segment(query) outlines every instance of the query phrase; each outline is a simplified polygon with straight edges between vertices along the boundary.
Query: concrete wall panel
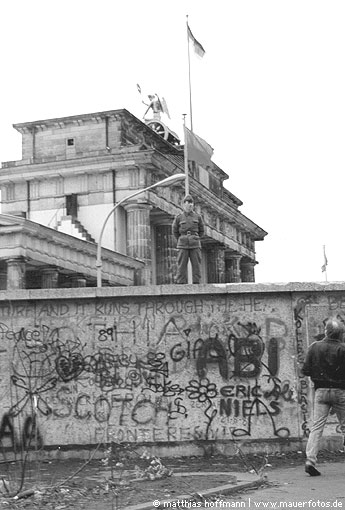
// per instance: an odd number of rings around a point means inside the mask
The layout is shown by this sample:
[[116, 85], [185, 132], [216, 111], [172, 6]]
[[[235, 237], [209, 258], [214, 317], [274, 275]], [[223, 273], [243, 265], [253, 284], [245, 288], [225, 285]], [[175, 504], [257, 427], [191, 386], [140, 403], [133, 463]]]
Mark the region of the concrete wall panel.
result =
[[[271, 443], [286, 447], [307, 438], [312, 408], [310, 381], [300, 376], [298, 365], [303, 361], [307, 345], [322, 334], [324, 320], [332, 314], [342, 318], [345, 307], [345, 289], [327, 292], [318, 290], [293, 292], [289, 286], [237, 285], [175, 286], [69, 291], [25, 291], [9, 294], [0, 291], [0, 432], [2, 441], [10, 447], [16, 441], [35, 441], [47, 447], [95, 445], [100, 441], [117, 441], [160, 446], [172, 449], [179, 445], [186, 454], [194, 446], [212, 444], [222, 452], [241, 444], [264, 450]], [[326, 435], [338, 437], [336, 420], [331, 416]]]

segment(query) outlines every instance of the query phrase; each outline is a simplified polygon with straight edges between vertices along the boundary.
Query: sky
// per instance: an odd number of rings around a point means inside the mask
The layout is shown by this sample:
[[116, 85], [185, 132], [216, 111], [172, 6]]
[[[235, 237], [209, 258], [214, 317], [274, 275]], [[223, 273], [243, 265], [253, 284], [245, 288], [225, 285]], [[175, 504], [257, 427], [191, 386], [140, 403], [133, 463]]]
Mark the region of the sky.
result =
[[[187, 114], [186, 123], [190, 123], [186, 23], [187, 14], [191, 30], [206, 52], [202, 60], [191, 52], [191, 83], [193, 130], [214, 148], [213, 161], [230, 176], [223, 184], [244, 203], [239, 210], [268, 233], [264, 241], [256, 243], [256, 282], [343, 281], [345, 244], [342, 228], [344, 223], [345, 115], [345, 2], [340, 0], [177, 0], [170, 2], [163, 0], [12, 0], [0, 3], [1, 84], [0, 105], [0, 162], [21, 159], [21, 136], [11, 125], [16, 123], [125, 108], [141, 119], [146, 108], [142, 103], [148, 94], [156, 92], [166, 99], [171, 119], [161, 118], [183, 140], [183, 114]], [[320, 270], [324, 262], [323, 245], [328, 259], [327, 274]], [[141, 96], [137, 89], [137, 82], [143, 91]]]

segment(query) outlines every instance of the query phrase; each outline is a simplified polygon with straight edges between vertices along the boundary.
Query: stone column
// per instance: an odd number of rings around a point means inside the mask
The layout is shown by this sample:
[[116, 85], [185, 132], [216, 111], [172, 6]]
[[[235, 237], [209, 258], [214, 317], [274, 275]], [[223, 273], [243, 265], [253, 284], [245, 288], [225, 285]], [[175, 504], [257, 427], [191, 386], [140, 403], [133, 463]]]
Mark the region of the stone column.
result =
[[226, 272], [227, 278], [226, 276], [226, 281], [230, 283], [236, 283], [241, 282], [241, 274], [240, 263], [242, 256], [243, 255], [237, 254], [231, 254], [226, 260]]
[[26, 284], [25, 280], [26, 266], [25, 260], [21, 257], [16, 257], [18, 258], [7, 259], [7, 290], [25, 289]]
[[0, 272], [0, 290], [6, 290], [7, 284], [7, 273], [6, 268], [2, 268], [2, 266], [1, 265]]
[[239, 254], [237, 254], [232, 256], [233, 261], [234, 273], [233, 277], [234, 279], [233, 281], [234, 283], [241, 282], [241, 274], [240, 263], [242, 256]]
[[208, 283], [225, 283], [225, 247], [222, 245], [212, 245], [212, 247], [207, 250], [207, 279]]
[[59, 274], [57, 268], [53, 266], [46, 266], [40, 270], [41, 276], [41, 288], [57, 288], [58, 286], [58, 276]]
[[71, 287], [73, 288], [86, 287], [86, 279], [83, 275], [75, 274], [77, 275], [72, 275], [70, 281], [71, 279]]
[[245, 282], [255, 282], [255, 268], [256, 262], [254, 261], [246, 261], [241, 263], [241, 267], [242, 281]]
[[148, 204], [131, 204], [123, 205], [127, 213], [127, 254], [134, 258], [142, 260], [145, 262], [145, 267], [137, 272], [136, 285], [148, 285], [152, 284], [152, 258], [151, 249], [152, 241], [151, 236], [150, 213], [151, 206]]
[[155, 226], [156, 234], [156, 280], [158, 285], [174, 283], [177, 270], [177, 258], [176, 241], [172, 233], [172, 226], [170, 220], [169, 224], [161, 225], [163, 224]]

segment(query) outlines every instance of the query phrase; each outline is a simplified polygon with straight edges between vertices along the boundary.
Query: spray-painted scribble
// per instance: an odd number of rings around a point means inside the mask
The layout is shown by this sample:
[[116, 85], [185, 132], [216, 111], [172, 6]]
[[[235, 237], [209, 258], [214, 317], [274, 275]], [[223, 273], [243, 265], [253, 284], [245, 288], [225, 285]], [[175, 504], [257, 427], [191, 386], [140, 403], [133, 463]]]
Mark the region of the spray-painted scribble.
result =
[[189, 386], [186, 387], [186, 391], [188, 396], [191, 400], [195, 399], [201, 403], [205, 403], [207, 406], [204, 413], [207, 418], [207, 424], [205, 438], [209, 440], [209, 430], [212, 424], [212, 422], [217, 414], [217, 409], [212, 409], [213, 405], [213, 400], [217, 395], [217, 391], [216, 384], [209, 381], [208, 378], [204, 378], [200, 380], [193, 380], [189, 381]]

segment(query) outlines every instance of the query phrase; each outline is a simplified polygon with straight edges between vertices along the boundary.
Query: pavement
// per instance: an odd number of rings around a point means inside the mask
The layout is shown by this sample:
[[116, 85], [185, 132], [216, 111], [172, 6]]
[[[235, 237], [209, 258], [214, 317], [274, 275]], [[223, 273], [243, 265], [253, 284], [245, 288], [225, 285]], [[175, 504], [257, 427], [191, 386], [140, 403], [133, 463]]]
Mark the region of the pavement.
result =
[[241, 500], [244, 504], [244, 508], [291, 508], [295, 507], [307, 509], [312, 508], [345, 508], [345, 458], [343, 461], [333, 462], [327, 461], [319, 464], [318, 468], [321, 472], [321, 476], [311, 477], [304, 472], [304, 465], [287, 467], [273, 468], [267, 472], [267, 485], [259, 490], [242, 495]]
[[[136, 470], [130, 469], [126, 470], [127, 484], [124, 488], [128, 498], [123, 498], [115, 505], [107, 500], [108, 492], [104, 489], [105, 480], [116, 479], [119, 473], [95, 460], [83, 466], [83, 462], [70, 460], [42, 462], [37, 470], [33, 464], [27, 472], [25, 488], [51, 485], [57, 487], [62, 480], [71, 482], [75, 489], [87, 488], [98, 491], [98, 501], [89, 499], [86, 506], [76, 504], [75, 498], [69, 502], [59, 500], [59, 505], [45, 508], [54, 508], [104, 510], [112, 508], [131, 510], [144, 510], [158, 508], [229, 508], [241, 503], [241, 507], [250, 509], [257, 508], [345, 508], [345, 453], [321, 460], [318, 467], [322, 474], [318, 477], [311, 477], [304, 472], [303, 453], [282, 459], [277, 457], [268, 458], [262, 464], [262, 458], [258, 458], [257, 466], [251, 461], [245, 465], [237, 458], [194, 458], [164, 459], [164, 465], [173, 471], [172, 475], [161, 480], [138, 479]], [[25, 509], [38, 508], [37, 501], [30, 503], [35, 497], [25, 498]], [[10, 506], [0, 494], [0, 508], [22, 508], [19, 506]], [[5, 462], [0, 467], [0, 479], [5, 475]], [[103, 487], [103, 492], [99, 493], [99, 487]], [[63, 488], [67, 486], [64, 481]]]
[[[277, 467], [266, 467], [261, 476], [254, 473], [246, 473], [234, 472], [230, 473], [237, 479], [233, 484], [218, 485], [197, 494], [201, 497], [193, 499], [199, 504], [198, 508], [230, 508], [240, 504], [242, 508], [252, 509], [295, 508], [315, 509], [320, 508], [345, 508], [345, 460], [340, 463], [338, 458], [336, 462], [323, 462], [317, 467], [321, 472], [321, 476], [311, 477], [304, 470], [304, 462], [296, 465]], [[192, 503], [187, 504], [191, 496], [181, 494], [177, 497], [160, 501], [160, 505], [155, 508], [193, 508]], [[130, 507], [126, 510], [146, 510], [154, 508], [152, 501], [146, 504]]]

